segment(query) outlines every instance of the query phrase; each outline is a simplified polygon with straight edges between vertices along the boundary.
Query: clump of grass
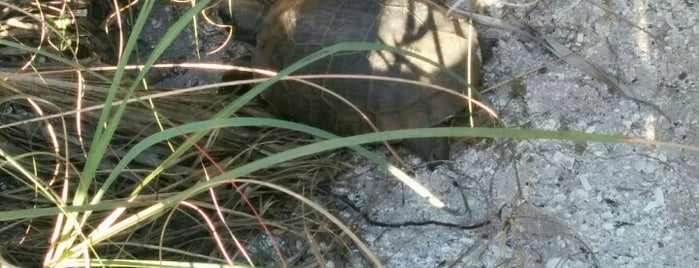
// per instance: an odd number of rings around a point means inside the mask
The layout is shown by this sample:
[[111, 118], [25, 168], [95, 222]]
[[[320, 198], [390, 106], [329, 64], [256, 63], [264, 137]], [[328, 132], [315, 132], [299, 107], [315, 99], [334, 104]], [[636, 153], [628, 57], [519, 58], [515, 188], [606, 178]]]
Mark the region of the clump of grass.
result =
[[[73, 49], [60, 46], [47, 49], [38, 42], [32, 46], [5, 39], [2, 44], [18, 49], [17, 58], [29, 58], [25, 63], [34, 70], [24, 72], [18, 69], [6, 69], [2, 86], [3, 125], [0, 134], [3, 172], [14, 199], [23, 201], [4, 204], [1, 219], [14, 223], [5, 227], [5, 233], [12, 231], [2, 248], [9, 262], [26, 265], [81, 266], [86, 264], [107, 265], [147, 266], [157, 263], [175, 265], [178, 260], [193, 263], [267, 263], [273, 260], [249, 256], [245, 246], [261, 235], [281, 237], [290, 242], [317, 239], [314, 245], [327, 245], [313, 249], [319, 253], [345, 246], [345, 239], [328, 226], [325, 210], [298, 193], [308, 195], [329, 181], [323, 180], [344, 169], [333, 158], [303, 157], [281, 166], [258, 167], [238, 175], [225, 174], [245, 164], [306, 143], [300, 133], [257, 124], [254, 118], [227, 118], [234, 113], [238, 116], [265, 114], [261, 109], [241, 107], [250, 100], [239, 102], [224, 115], [218, 110], [236, 97], [212, 91], [175, 92], [137, 91], [140, 79], [157, 57], [156, 52], [137, 78], [127, 82], [123, 77], [124, 63], [107, 72], [83, 65], [82, 57], [67, 57], [61, 52]], [[207, 1], [201, 1], [191, 9], [170, 32], [156, 50], [161, 52], [193, 15], [201, 11]], [[276, 261], [287, 264], [309, 262], [299, 250], [282, 253], [275, 242], [266, 251], [280, 253]], [[73, 39], [61, 42], [68, 46], [79, 43], [81, 36], [65, 34], [69, 30], [77, 32], [77, 25], [56, 30], [44, 25], [54, 35]], [[149, 2], [145, 3], [125, 51], [127, 56], [148, 12]], [[42, 59], [47, 59], [52, 66], [48, 68]], [[41, 62], [31, 61], [39, 55]], [[211, 178], [219, 178], [211, 185]]]

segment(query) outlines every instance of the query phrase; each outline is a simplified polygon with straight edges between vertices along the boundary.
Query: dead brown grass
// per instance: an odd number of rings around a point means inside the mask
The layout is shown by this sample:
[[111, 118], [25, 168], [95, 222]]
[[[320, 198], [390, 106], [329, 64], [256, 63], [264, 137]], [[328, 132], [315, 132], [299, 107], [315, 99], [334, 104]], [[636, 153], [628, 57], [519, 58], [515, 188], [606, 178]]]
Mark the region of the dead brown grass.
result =
[[[343, 236], [322, 216], [290, 196], [255, 185], [239, 185], [242, 193], [229, 186], [214, 189], [214, 194], [203, 194], [186, 201], [193, 206], [180, 206], [157, 218], [145, 221], [95, 248], [95, 256], [111, 259], [157, 259], [220, 262], [224, 260], [214, 238], [218, 235], [236, 260], [242, 260], [241, 251], [235, 244], [258, 245], [259, 249], [247, 248], [255, 263], [272, 263], [280, 261], [267, 243], [272, 241], [282, 246], [286, 264], [311, 265], [324, 262], [307, 255], [314, 251], [322, 256], [346, 247]], [[106, 82], [78, 69], [45, 59], [29, 51], [7, 50], [0, 57], [4, 63], [0, 73], [0, 148], [39, 178], [41, 183], [56, 193], [73, 192], [89, 151], [109, 86]], [[200, 142], [201, 149], [192, 149], [169, 167], [136, 198], [138, 202], [151, 203], [187, 188], [200, 181], [267, 155], [286, 150], [311, 141], [309, 137], [290, 131], [251, 127], [215, 130]], [[163, 92], [151, 89], [137, 91], [135, 97], [142, 99], [129, 104], [99, 170], [99, 174], [89, 194], [93, 195], [127, 151], [138, 142], [162, 129], [208, 119], [237, 96], [224, 90], [209, 90], [174, 94], [149, 100], [143, 97]], [[89, 7], [82, 3], [72, 6], [40, 0], [40, 7], [28, 2], [17, 6], [5, 3], [4, 27], [1, 33], [3, 38], [39, 48], [47, 48], [86, 68], [104, 61], [95, 59], [95, 35], [88, 31], [98, 29], [94, 23], [79, 15]], [[342, 154], [331, 157], [308, 157], [266, 169], [247, 178], [274, 183], [297, 193], [312, 196], [348, 167], [341, 164]], [[9, 262], [33, 266], [39, 266], [49, 246], [48, 239], [55, 225], [55, 217], [27, 217], [3, 223], [0, 227], [0, 250]], [[172, 152], [172, 148], [186, 139], [180, 138], [150, 148], [120, 173], [116, 184], [111, 187], [104, 200], [118, 200], [125, 197]], [[35, 185], [23, 179], [3, 158], [0, 162], [1, 206], [3, 211], [55, 206], [54, 202], [37, 195]], [[251, 103], [239, 112], [239, 116], [268, 116], [261, 104]], [[36, 22], [48, 18], [67, 18], [73, 23], [62, 29]], [[93, 213], [86, 225], [94, 229], [109, 211]], [[27, 29], [7, 24], [11, 18], [38, 27]], [[201, 214], [211, 216], [218, 234], [212, 234]], [[265, 237], [260, 220], [271, 230], [275, 238], [271, 241]], [[109, 79], [112, 72], [98, 72]], [[254, 207], [248, 206], [243, 199], [249, 199]], [[252, 210], [256, 210], [262, 219], [257, 219]], [[204, 155], [210, 156], [215, 162], [208, 161]]]

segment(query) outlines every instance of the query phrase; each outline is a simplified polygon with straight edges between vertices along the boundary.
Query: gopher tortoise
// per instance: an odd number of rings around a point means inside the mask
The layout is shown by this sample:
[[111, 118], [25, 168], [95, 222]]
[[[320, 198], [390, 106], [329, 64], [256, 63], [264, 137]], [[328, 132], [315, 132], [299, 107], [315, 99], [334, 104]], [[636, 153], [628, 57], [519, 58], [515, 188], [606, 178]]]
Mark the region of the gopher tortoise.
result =
[[[343, 42], [374, 42], [397, 47], [417, 53], [443, 65], [465, 78], [469, 75], [475, 88], [480, 75], [480, 55], [474, 27], [465, 21], [446, 17], [444, 8], [428, 0], [279, 0], [270, 9], [259, 32], [252, 62], [255, 66], [280, 70], [302, 58], [327, 46]], [[367, 79], [342, 79], [328, 78], [311, 81], [335, 92], [361, 109], [380, 131], [433, 126], [440, 123], [464, 108], [467, 104], [462, 98], [430, 88], [409, 84]], [[371, 132], [371, 128], [354, 109], [335, 97], [299, 82], [282, 81], [262, 93], [262, 98], [283, 115], [303, 123], [321, 128], [343, 136]], [[340, 52], [307, 66], [294, 74], [345, 74], [372, 75], [403, 78], [442, 86], [460, 92], [466, 89], [465, 85], [454, 79], [443, 69], [415, 58], [385, 51]], [[449, 159], [448, 140], [439, 138], [404, 140], [406, 146], [427, 161]]]

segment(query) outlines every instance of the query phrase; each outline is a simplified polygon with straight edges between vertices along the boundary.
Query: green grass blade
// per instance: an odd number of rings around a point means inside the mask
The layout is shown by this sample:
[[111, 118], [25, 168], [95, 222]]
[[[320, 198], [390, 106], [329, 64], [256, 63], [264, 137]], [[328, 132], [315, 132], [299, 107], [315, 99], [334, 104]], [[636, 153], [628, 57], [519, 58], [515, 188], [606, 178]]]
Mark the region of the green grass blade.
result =
[[[115, 82], [110, 89], [110, 93], [106, 101], [106, 106], [100, 117], [94, 140], [90, 147], [90, 152], [88, 155], [88, 162], [83, 172], [83, 178], [78, 187], [74, 201], [75, 205], [81, 205], [87, 197], [84, 195], [91, 184], [100, 161], [104, 155], [111, 139], [118, 125], [127, 103], [125, 102], [118, 106], [103, 133], [101, 128], [107, 120], [112, 102], [117, 89], [118, 84]], [[145, 63], [143, 68], [139, 73], [124, 98], [128, 99], [134, 91], [141, 79], [143, 79], [150, 68], [165, 50], [169, 45], [192, 19], [197, 14], [211, 1], [209, 0], [201, 0], [178, 19], [168, 30], [165, 35], [156, 46]], [[139, 34], [142, 29], [148, 14], [152, 8], [154, 1], [146, 1], [138, 17], [136, 24], [127, 44], [125, 51], [125, 57], [120, 60], [115, 80], [120, 81], [123, 70], [130, 54], [134, 48]]]

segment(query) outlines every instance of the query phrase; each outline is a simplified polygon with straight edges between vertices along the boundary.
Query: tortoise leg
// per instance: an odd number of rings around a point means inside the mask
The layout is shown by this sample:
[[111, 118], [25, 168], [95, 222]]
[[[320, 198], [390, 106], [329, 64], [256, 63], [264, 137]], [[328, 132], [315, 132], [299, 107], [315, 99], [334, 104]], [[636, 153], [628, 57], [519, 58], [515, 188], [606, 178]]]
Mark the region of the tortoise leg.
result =
[[428, 162], [428, 166], [431, 168], [435, 167], [436, 162], [450, 159], [450, 143], [449, 138], [420, 138], [418, 139], [408, 139], [403, 141], [403, 145], [409, 149], [418, 156], [425, 161]]

